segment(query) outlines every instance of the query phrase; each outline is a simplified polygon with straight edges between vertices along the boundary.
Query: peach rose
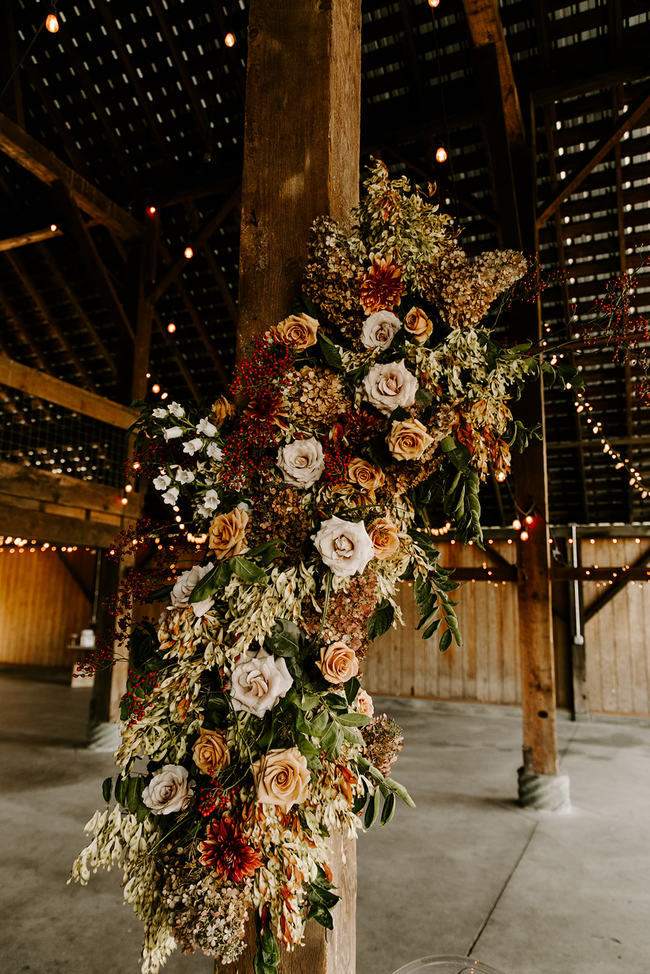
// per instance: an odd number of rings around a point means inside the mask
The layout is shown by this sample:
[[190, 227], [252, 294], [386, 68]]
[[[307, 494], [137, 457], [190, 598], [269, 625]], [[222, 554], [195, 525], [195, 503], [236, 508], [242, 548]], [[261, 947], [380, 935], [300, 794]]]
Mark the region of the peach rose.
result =
[[359, 664], [358, 659], [353, 649], [341, 640], [321, 648], [321, 660], [316, 664], [325, 679], [329, 682], [335, 684], [347, 682], [359, 673]]
[[374, 716], [374, 706], [372, 698], [368, 692], [364, 689], [359, 689], [356, 700], [357, 709], [360, 714], [367, 716], [371, 718]]
[[220, 396], [214, 403], [212, 407], [212, 412], [215, 423], [217, 427], [221, 427], [227, 418], [231, 418], [235, 413], [235, 406], [224, 396]]
[[349, 462], [347, 475], [349, 481], [368, 493], [372, 494], [385, 483], [385, 477], [383, 471], [375, 464], [361, 458], [354, 458]]
[[422, 344], [429, 338], [433, 330], [433, 324], [426, 314], [420, 308], [414, 307], [408, 313], [404, 322], [404, 329], [417, 343]]
[[209, 530], [209, 546], [218, 560], [224, 560], [240, 553], [246, 546], [246, 540], [245, 533], [249, 518], [248, 514], [243, 510], [236, 508], [228, 513], [218, 515], [212, 520]]
[[230, 763], [230, 756], [228, 751], [225, 732], [218, 730], [208, 730], [202, 728], [200, 734], [193, 747], [193, 760], [199, 770], [204, 773], [215, 773], [227, 767]]
[[319, 325], [318, 321], [303, 312], [299, 315], [291, 315], [270, 329], [269, 334], [274, 342], [291, 346], [297, 351], [303, 351], [317, 343], [317, 333]]
[[257, 799], [260, 803], [276, 805], [288, 809], [305, 801], [311, 780], [311, 776], [304, 755], [295, 747], [287, 749], [272, 749], [251, 766], [257, 787]]
[[401, 461], [416, 460], [420, 458], [429, 446], [433, 443], [433, 439], [428, 433], [425, 426], [420, 421], [413, 419], [397, 422], [393, 422], [391, 431], [388, 438], [388, 445], [392, 454], [396, 459]]
[[383, 560], [393, 556], [400, 550], [400, 541], [397, 527], [388, 517], [375, 519], [368, 527], [368, 531], [374, 550], [375, 557], [379, 560]]

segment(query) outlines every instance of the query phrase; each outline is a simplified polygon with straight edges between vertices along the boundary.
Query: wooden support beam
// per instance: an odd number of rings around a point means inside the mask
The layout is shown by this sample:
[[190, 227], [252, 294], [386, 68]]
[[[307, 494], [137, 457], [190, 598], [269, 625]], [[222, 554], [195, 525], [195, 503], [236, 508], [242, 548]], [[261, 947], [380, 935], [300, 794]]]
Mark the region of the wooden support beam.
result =
[[60, 210], [65, 227], [74, 238], [79, 249], [79, 253], [105, 302], [108, 310], [112, 315], [115, 324], [130, 342], [134, 342], [134, 330], [121, 302], [109, 273], [102, 259], [86, 224], [82, 218], [73, 197], [63, 183], [58, 182], [53, 185], [53, 199]]
[[614, 148], [624, 134], [640, 122], [650, 109], [650, 92], [646, 92], [635, 105], [619, 117], [618, 123], [607, 137], [603, 139], [579, 169], [564, 182], [561, 189], [555, 196], [539, 213], [536, 220], [538, 230], [544, 225], [562, 203], [578, 189], [589, 174]]
[[474, 48], [479, 49], [488, 46], [493, 46], [495, 51], [508, 144], [512, 147], [522, 147], [527, 139], [516, 85], [499, 10], [498, 0], [462, 0]]
[[9, 251], [31, 244], [48, 240], [62, 235], [63, 231], [57, 227], [53, 231], [50, 226], [46, 228], [30, 231], [0, 240], [0, 252]]
[[[597, 63], [585, 66], [576, 65], [573, 54], [568, 60], [569, 65], [563, 73], [546, 74], [543, 78], [548, 79], [544, 85], [534, 84], [531, 94], [534, 104], [539, 106], [579, 95], [611, 88], [617, 85], [648, 79], [648, 66], [647, 49], [644, 47], [634, 48], [627, 43], [625, 59], [615, 58], [605, 59], [600, 55]], [[538, 74], [534, 82], [541, 76]]]
[[127, 238], [140, 234], [142, 226], [125, 210], [112, 201], [103, 193], [74, 171], [29, 135], [24, 130], [5, 115], [0, 114], [0, 150], [17, 162], [41, 181], [49, 185], [56, 182], [61, 182], [77, 205], [86, 213], [108, 227], [121, 237]]
[[[309, 227], [316, 216], [326, 215], [347, 222], [350, 207], [358, 200], [361, 57], [361, 0], [329, 0], [325, 4], [306, 0], [251, 0], [249, 7], [249, 31], [241, 226], [238, 352], [241, 358], [254, 338], [289, 312], [306, 256]], [[342, 897], [336, 909], [335, 926], [331, 935], [312, 921], [307, 924], [304, 945], [291, 953], [281, 949], [280, 974], [355, 974], [356, 849], [354, 841], [334, 834], [329, 842], [336, 889]], [[250, 945], [232, 967], [232, 974], [251, 974], [255, 949]]]
[[624, 566], [606, 566], [582, 565], [577, 567], [556, 565], [552, 567], [551, 576], [553, 581], [566, 581], [575, 580], [592, 582], [603, 581], [612, 582], [612, 584], [624, 584], [628, 581], [650, 581], [650, 568], [644, 567], [646, 563], [641, 558], [628, 567]]
[[629, 569], [619, 569], [617, 578], [612, 580], [612, 584], [585, 609], [584, 616], [585, 623], [591, 620], [607, 604], [632, 580], [642, 580], [647, 581], [650, 576], [650, 571], [647, 567], [650, 562], [650, 546], [630, 565]]
[[[8, 505], [64, 515], [66, 508], [70, 517], [86, 516], [90, 519], [118, 526], [127, 513], [121, 502], [121, 489], [83, 480], [63, 474], [56, 474], [34, 467], [0, 461], [0, 499]], [[130, 494], [128, 516], [136, 517], [143, 500], [139, 494]]]
[[20, 390], [45, 401], [57, 404], [73, 411], [93, 418], [101, 422], [127, 430], [137, 418], [137, 412], [123, 405], [96, 394], [69, 384], [41, 371], [29, 368], [1, 354], [0, 359], [0, 384]]
[[[108, 550], [122, 527], [96, 521], [20, 508], [3, 504], [0, 508], [0, 534], [7, 536], [32, 538], [53, 544], [86, 546]], [[124, 526], [133, 522], [125, 518]]]

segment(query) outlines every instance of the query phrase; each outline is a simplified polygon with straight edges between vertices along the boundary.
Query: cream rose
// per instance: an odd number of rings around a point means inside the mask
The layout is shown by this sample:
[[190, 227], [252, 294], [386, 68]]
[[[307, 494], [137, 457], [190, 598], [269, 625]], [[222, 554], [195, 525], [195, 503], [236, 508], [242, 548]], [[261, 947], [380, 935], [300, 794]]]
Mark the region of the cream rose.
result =
[[192, 753], [194, 762], [200, 771], [207, 774], [217, 772], [227, 767], [230, 763], [230, 759], [225, 732], [221, 730], [208, 730], [202, 728], [199, 737], [194, 744]]
[[359, 671], [359, 663], [355, 651], [343, 641], [338, 641], [321, 648], [321, 660], [315, 664], [320, 669], [323, 676], [328, 682], [335, 684], [344, 683], [356, 676]]
[[169, 764], [164, 766], [154, 774], [142, 794], [142, 802], [156, 814], [169, 814], [181, 811], [186, 808], [192, 797], [193, 783], [188, 781], [188, 770], [182, 766]]
[[399, 422], [394, 422], [387, 441], [391, 453], [398, 461], [418, 460], [434, 441], [428, 433], [425, 426], [417, 420], [412, 419]]
[[295, 804], [299, 804], [306, 800], [311, 778], [305, 758], [297, 747], [286, 749], [271, 749], [267, 754], [252, 765], [252, 770], [257, 786], [257, 800], [262, 803], [275, 805], [288, 809]]
[[212, 413], [215, 424], [218, 428], [222, 426], [226, 419], [231, 418], [235, 413], [234, 405], [224, 396], [220, 396], [214, 403], [212, 407]]
[[393, 556], [400, 550], [400, 542], [398, 530], [395, 524], [387, 517], [375, 519], [368, 527], [369, 536], [373, 545], [374, 555], [378, 560], [384, 560]]
[[285, 660], [281, 658], [277, 659], [264, 650], [260, 650], [255, 657], [248, 656], [233, 668], [231, 679], [231, 687], [230, 694], [233, 706], [236, 711], [243, 711], [261, 717], [268, 711], [274, 707], [279, 699], [284, 697], [293, 684], [293, 679], [288, 670]]
[[[205, 566], [197, 565], [179, 576], [171, 592], [171, 609], [189, 604], [189, 597], [200, 580], [214, 567], [212, 561]], [[214, 604], [214, 598], [210, 597], [199, 602], [191, 603], [195, 616], [202, 617]]]
[[325, 469], [323, 449], [319, 441], [312, 437], [308, 439], [292, 441], [279, 449], [277, 460], [278, 465], [283, 474], [285, 482], [292, 486], [306, 489], [314, 485], [321, 477]]
[[324, 563], [339, 577], [346, 577], [357, 573], [361, 574], [370, 560], [374, 557], [374, 549], [363, 522], [352, 522], [334, 516], [323, 522], [317, 534], [312, 539]]
[[246, 511], [236, 508], [228, 513], [218, 515], [212, 520], [209, 530], [209, 546], [218, 560], [224, 560], [240, 553], [246, 546], [246, 538], [245, 534], [249, 516]]
[[417, 343], [422, 344], [429, 338], [433, 330], [433, 324], [426, 314], [419, 308], [413, 307], [406, 316], [404, 324], [404, 329]]
[[385, 477], [383, 471], [375, 464], [360, 458], [353, 458], [350, 462], [348, 466], [347, 476], [349, 481], [368, 493], [372, 494], [385, 483]]
[[404, 360], [395, 363], [377, 364], [372, 366], [363, 381], [363, 392], [366, 399], [381, 412], [388, 416], [398, 407], [408, 408], [413, 405], [418, 387], [417, 378], [405, 367]]
[[269, 333], [273, 341], [291, 346], [298, 351], [303, 351], [316, 344], [319, 325], [318, 321], [304, 313], [299, 315], [291, 315], [270, 329]]
[[357, 709], [359, 713], [372, 718], [374, 715], [374, 706], [372, 698], [366, 690], [362, 688], [358, 692], [356, 699]]
[[361, 333], [361, 343], [369, 350], [378, 349], [385, 350], [390, 346], [401, 325], [400, 319], [390, 311], [379, 311], [370, 315], [364, 322]]

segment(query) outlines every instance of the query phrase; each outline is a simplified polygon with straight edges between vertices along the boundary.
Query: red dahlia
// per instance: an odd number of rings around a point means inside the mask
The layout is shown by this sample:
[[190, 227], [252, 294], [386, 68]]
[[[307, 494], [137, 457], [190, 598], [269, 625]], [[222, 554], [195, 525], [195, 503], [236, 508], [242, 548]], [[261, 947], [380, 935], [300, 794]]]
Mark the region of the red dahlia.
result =
[[229, 816], [225, 815], [219, 820], [210, 822], [207, 828], [206, 839], [199, 844], [202, 866], [215, 871], [225, 879], [236, 883], [248, 876], [252, 876], [262, 864], [260, 853], [248, 845], [244, 836]]
[[370, 270], [365, 274], [360, 283], [360, 294], [362, 307], [367, 314], [394, 307], [400, 302], [403, 292], [400, 267], [392, 261], [392, 257], [382, 258], [373, 256]]

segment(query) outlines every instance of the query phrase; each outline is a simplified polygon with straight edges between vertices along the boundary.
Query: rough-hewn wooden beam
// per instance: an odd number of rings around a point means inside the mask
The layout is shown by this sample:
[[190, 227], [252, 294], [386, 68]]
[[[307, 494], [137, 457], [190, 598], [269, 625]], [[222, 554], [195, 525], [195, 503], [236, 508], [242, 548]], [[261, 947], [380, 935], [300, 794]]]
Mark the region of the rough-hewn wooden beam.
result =
[[[622, 566], [597, 567], [586, 565], [576, 567], [555, 565], [551, 568], [552, 581], [569, 581], [573, 580], [586, 581], [606, 581], [619, 585], [630, 580], [649, 580], [650, 572], [649, 568], [644, 567], [649, 559], [642, 558], [628, 567]], [[591, 608], [585, 614], [586, 619], [591, 618]]]
[[[611, 570], [610, 579], [613, 583], [585, 609], [584, 616], [585, 623], [589, 621], [625, 587], [631, 580], [648, 580], [649, 571], [646, 566], [650, 563], [650, 547], [630, 565], [629, 569]], [[614, 581], [613, 574], [615, 570], [618, 576]], [[588, 579], [591, 580], [591, 574]]]
[[137, 412], [123, 405], [96, 394], [69, 384], [41, 371], [27, 367], [0, 354], [0, 384], [22, 391], [48, 402], [54, 403], [81, 414], [122, 429], [128, 429], [137, 417]]
[[8, 506], [4, 503], [0, 508], [0, 534], [49, 542], [54, 544], [88, 546], [98, 548], [110, 548], [115, 537], [121, 529], [119, 525], [104, 524], [96, 521]]
[[[115, 518], [120, 519], [125, 515], [125, 509], [121, 502], [121, 492], [119, 488], [102, 485], [63, 474], [54, 474], [38, 468], [0, 461], [0, 497], [4, 503], [13, 503], [17, 506], [25, 506], [22, 501], [34, 501], [39, 504], [54, 505], [61, 509], [69, 508], [77, 512], [81, 510], [92, 512], [100, 519], [104, 515], [108, 515], [105, 519], [107, 523], [116, 523]], [[132, 495], [129, 502], [130, 516], [137, 509], [141, 501], [138, 494]]]
[[630, 110], [619, 117], [618, 123], [610, 134], [602, 140], [579, 169], [564, 181], [560, 190], [555, 196], [539, 213], [537, 217], [537, 228], [541, 228], [555, 212], [562, 203], [576, 191], [591, 172], [612, 150], [619, 141], [624, 133], [634, 127], [650, 110], [650, 92], [648, 92]]
[[13, 250], [27, 245], [44, 241], [62, 235], [62, 231], [58, 227], [53, 230], [49, 227], [46, 228], [30, 231], [0, 240], [0, 252]]
[[513, 146], [524, 146], [526, 139], [526, 133], [510, 58], [499, 11], [498, 0], [462, 0], [471, 36], [475, 49], [494, 44], [496, 53], [503, 109], [509, 144]]
[[111, 229], [120, 236], [126, 238], [139, 234], [143, 228], [127, 211], [113, 202], [103, 193], [74, 171], [12, 121], [5, 115], [0, 114], [0, 150], [17, 162], [42, 182], [49, 184], [59, 181], [64, 185], [77, 205], [86, 213]]

